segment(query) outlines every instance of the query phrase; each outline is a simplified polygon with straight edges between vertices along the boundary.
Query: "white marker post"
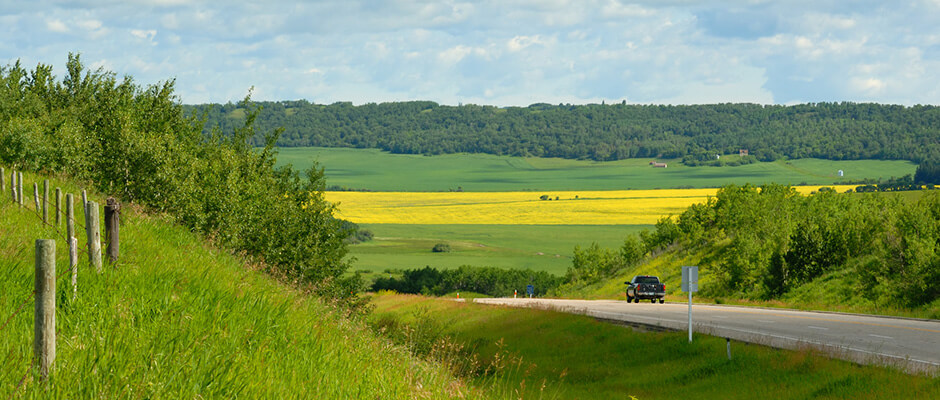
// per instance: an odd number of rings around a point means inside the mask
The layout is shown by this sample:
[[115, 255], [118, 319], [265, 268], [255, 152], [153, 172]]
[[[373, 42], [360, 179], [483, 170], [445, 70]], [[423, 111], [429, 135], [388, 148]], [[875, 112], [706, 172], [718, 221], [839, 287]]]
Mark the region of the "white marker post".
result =
[[692, 343], [692, 293], [698, 291], [698, 266], [682, 266], [682, 290], [688, 292], [688, 316], [689, 342]]

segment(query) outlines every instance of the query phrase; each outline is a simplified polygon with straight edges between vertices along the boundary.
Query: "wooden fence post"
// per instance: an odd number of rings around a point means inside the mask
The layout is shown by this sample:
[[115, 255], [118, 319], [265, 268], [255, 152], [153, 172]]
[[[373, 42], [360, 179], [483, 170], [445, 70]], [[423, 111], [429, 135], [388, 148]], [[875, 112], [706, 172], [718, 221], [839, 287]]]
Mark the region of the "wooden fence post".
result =
[[69, 256], [71, 276], [71, 281], [73, 292], [73, 300], [77, 298], [77, 289], [78, 267], [77, 269], [78, 261], [78, 245], [77, 238], [73, 237], [69, 237]]
[[5, 192], [6, 179], [5, 176], [5, 168], [1, 166], [0, 167], [0, 192]]
[[115, 198], [110, 197], [106, 201], [106, 205], [104, 208], [104, 215], [107, 246], [106, 250], [110, 264], [114, 264], [118, 260], [120, 248], [119, 242], [120, 208], [120, 204]]
[[87, 207], [87, 196], [86, 191], [84, 188], [81, 193], [82, 200], [82, 204], [83, 210]]
[[17, 191], [17, 199], [18, 203], [20, 206], [24, 206], [24, 202], [23, 181], [23, 176], [22, 172], [18, 172], [17, 175], [18, 188]]
[[17, 174], [14, 168], [12, 171], [11, 169], [11, 192], [12, 200], [15, 204], [17, 201], [17, 181], [16, 176]]
[[43, 184], [42, 210], [43, 223], [48, 225], [49, 194], [49, 184], [48, 179], [44, 179]]
[[43, 380], [47, 378], [55, 358], [56, 345], [55, 332], [55, 280], [56, 276], [55, 269], [55, 240], [47, 239], [38, 239], [35, 243], [35, 306], [34, 329], [34, 364]]
[[33, 186], [35, 209], [37, 213], [41, 212], [40, 205], [40, 200], [39, 196], [38, 183], [34, 182]]
[[66, 203], [65, 207], [66, 219], [66, 226], [67, 236], [69, 243], [70, 268], [72, 275], [71, 281], [73, 289], [73, 299], [77, 297], [77, 275], [78, 253], [78, 245], [74, 230], [74, 218], [73, 195], [69, 192], [65, 197]]
[[57, 228], [61, 225], [62, 203], [61, 205], [62, 199], [62, 192], [60, 187], [56, 187], [55, 192], [55, 225]]
[[74, 222], [74, 215], [73, 196], [70, 192], [66, 196], [66, 222], [67, 238], [75, 237]]
[[89, 261], [98, 273], [102, 272], [102, 257], [101, 252], [100, 229], [99, 213], [98, 204], [93, 201], [87, 201], [85, 208], [85, 216]]

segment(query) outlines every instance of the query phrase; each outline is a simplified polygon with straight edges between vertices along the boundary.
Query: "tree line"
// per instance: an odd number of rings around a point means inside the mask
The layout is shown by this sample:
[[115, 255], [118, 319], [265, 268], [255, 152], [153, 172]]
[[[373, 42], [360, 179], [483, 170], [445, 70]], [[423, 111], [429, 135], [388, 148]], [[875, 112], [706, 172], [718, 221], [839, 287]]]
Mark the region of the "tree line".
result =
[[587, 283], [610, 277], [646, 257], [653, 257], [668, 253], [679, 255], [697, 254], [701, 256], [700, 269], [712, 277], [700, 289], [705, 296], [769, 299], [780, 298], [804, 285], [828, 277], [843, 281], [843, 286], [825, 296], [848, 302], [858, 299], [898, 307], [917, 307], [936, 302], [940, 297], [940, 192], [927, 190], [917, 202], [886, 193], [837, 193], [832, 190], [822, 190], [810, 196], [802, 196], [792, 187], [770, 184], [758, 187], [729, 185], [721, 189], [704, 203], [691, 206], [676, 217], [663, 217], [652, 229], [628, 238], [619, 251], [592, 246], [578, 251], [568, 275]]
[[[553, 105], [541, 103], [523, 107], [502, 107], [471, 105], [449, 106], [427, 101], [373, 103], [356, 106], [346, 102], [324, 105], [301, 100], [237, 104], [208, 104], [185, 106], [206, 116], [205, 131], [219, 129], [228, 132], [244, 123], [246, 106], [262, 106], [266, 111], [254, 121], [261, 132], [283, 127], [284, 133], [277, 141], [277, 146], [304, 146], [374, 148], [405, 154], [485, 153], [500, 155], [550, 157], [603, 161], [633, 158], [680, 158], [689, 165], [730, 164], [782, 159], [816, 158], [836, 160], [876, 159], [913, 161], [940, 160], [940, 108], [929, 105], [908, 106], [845, 102], [791, 105], [725, 104], [701, 105], [632, 105], [624, 104]], [[720, 155], [737, 155], [742, 148], [748, 150], [748, 156], [741, 159], [718, 159]], [[260, 134], [249, 138], [254, 145], [264, 144], [264, 137]]]
[[[239, 106], [245, 115], [240, 124], [203, 132], [206, 122], [186, 112], [174, 92], [173, 80], [140, 87], [130, 76], [118, 80], [113, 72], [85, 69], [78, 55], [69, 55], [65, 76], [59, 81], [53, 74], [51, 66], [39, 64], [34, 70], [25, 70], [19, 62], [0, 68], [0, 162], [22, 169], [46, 173], [62, 173], [95, 186], [99, 191], [174, 217], [177, 221], [236, 253], [248, 255], [272, 273], [340, 303], [353, 306], [363, 283], [345, 276], [348, 265], [344, 240], [353, 236], [357, 226], [333, 218], [334, 206], [323, 198], [324, 179], [322, 169], [312, 167], [303, 179], [298, 172], [285, 168], [275, 168], [275, 145], [281, 130], [257, 131], [254, 124], [261, 110], [247, 99]], [[253, 147], [260, 139], [263, 146], [260, 150]]]
[[463, 291], [483, 294], [499, 297], [513, 296], [515, 290], [521, 295], [525, 295], [525, 288], [530, 284], [534, 286], [534, 296], [541, 296], [554, 289], [564, 280], [544, 271], [523, 270], [488, 267], [462, 266], [456, 269], [446, 270], [439, 270], [428, 265], [424, 268], [404, 270], [400, 277], [380, 277], [375, 280], [371, 288], [372, 291], [391, 290], [401, 293], [419, 294], [440, 296], [450, 293]]

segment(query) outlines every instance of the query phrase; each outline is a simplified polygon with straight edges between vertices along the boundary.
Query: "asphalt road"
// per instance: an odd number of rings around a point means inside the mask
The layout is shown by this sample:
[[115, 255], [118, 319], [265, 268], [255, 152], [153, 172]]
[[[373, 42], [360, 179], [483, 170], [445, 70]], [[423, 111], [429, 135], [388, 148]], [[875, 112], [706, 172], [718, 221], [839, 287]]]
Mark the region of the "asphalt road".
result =
[[[940, 321], [838, 313], [798, 311], [794, 310], [692, 304], [693, 332], [781, 348], [792, 349], [815, 348], [837, 357], [861, 363], [894, 365], [909, 371], [925, 371], [936, 376], [940, 370]], [[633, 324], [683, 331], [688, 331], [688, 303], [652, 304], [648, 301], [637, 303], [609, 300], [584, 300], [485, 298], [473, 300], [478, 303], [549, 309], [586, 315], [601, 319], [621, 321]]]

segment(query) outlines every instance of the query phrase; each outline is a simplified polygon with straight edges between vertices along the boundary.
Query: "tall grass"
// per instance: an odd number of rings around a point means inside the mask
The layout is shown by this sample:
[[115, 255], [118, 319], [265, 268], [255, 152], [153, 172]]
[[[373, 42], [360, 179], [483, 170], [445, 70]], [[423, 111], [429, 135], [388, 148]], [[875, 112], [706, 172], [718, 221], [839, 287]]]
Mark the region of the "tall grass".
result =
[[[601, 399], [615, 398], [668, 399], [701, 398], [707, 399], [804, 398], [938, 398], [940, 394], [940, 379], [919, 375], [909, 375], [897, 370], [855, 364], [831, 359], [811, 351], [790, 351], [737, 343], [732, 343], [732, 360], [727, 360], [725, 339], [698, 335], [690, 345], [684, 332], [642, 333], [582, 316], [549, 311], [488, 306], [408, 295], [382, 294], [373, 299], [377, 307], [371, 321], [374, 326], [389, 325], [393, 321], [410, 326], [435, 325], [442, 327], [441, 334], [474, 350], [464, 357], [490, 361], [498, 354], [509, 355], [523, 362], [513, 379], [499, 378], [501, 393], [514, 393], [526, 382], [518, 397], [534, 398], [546, 393], [558, 398]], [[488, 374], [477, 379], [493, 379]]]
[[[173, 218], [141, 214], [132, 205], [122, 208], [121, 257], [115, 268], [107, 267], [99, 276], [81, 256], [78, 297], [72, 301], [67, 269], [68, 257], [64, 233], [43, 225], [33, 210], [12, 205], [7, 191], [0, 200], [0, 354], [0, 398], [314, 398], [430, 398], [481, 397], [480, 393], [441, 368], [411, 356], [407, 351], [373, 335], [361, 322], [345, 319], [313, 297], [284, 286], [230, 254], [206, 244], [188, 230], [169, 222]], [[34, 239], [55, 237], [57, 249], [57, 354], [49, 381], [41, 381], [31, 370], [33, 320], [32, 301]], [[65, 192], [78, 193], [80, 188], [66, 182], [54, 182], [51, 186], [62, 186]], [[40, 177], [25, 174], [28, 184]], [[84, 225], [79, 211], [76, 226]], [[79, 229], [79, 243], [85, 242]]]

